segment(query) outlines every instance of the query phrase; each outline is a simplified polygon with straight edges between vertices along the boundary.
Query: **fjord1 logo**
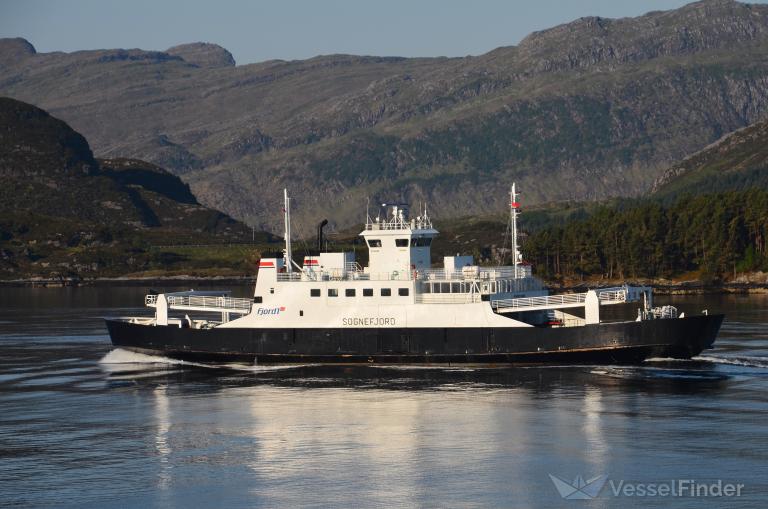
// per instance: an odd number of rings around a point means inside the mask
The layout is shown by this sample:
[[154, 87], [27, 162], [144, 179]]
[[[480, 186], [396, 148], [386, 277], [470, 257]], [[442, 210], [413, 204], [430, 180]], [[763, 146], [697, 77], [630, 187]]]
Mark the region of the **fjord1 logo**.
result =
[[267, 308], [261, 308], [261, 307], [257, 309], [257, 315], [277, 315], [286, 310], [287, 309], [283, 306], [279, 306], [281, 307]]

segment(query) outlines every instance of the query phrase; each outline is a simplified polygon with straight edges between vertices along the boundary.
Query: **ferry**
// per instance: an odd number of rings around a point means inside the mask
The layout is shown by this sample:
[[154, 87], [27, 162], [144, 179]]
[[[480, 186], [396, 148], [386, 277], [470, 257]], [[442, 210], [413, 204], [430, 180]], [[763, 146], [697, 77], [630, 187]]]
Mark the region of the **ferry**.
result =
[[[151, 316], [110, 317], [105, 321], [114, 347], [195, 362], [233, 362], [253, 364], [305, 364], [309, 363], [466, 365], [587, 363], [592, 364], [637, 364], [649, 358], [690, 358], [712, 346], [725, 316], [704, 312], [687, 315], [668, 305], [654, 308], [651, 287], [624, 286], [592, 289], [581, 293], [551, 294], [523, 260], [519, 248], [518, 220], [521, 209], [515, 184], [510, 189], [510, 250], [512, 266], [479, 266], [472, 256], [446, 256], [439, 267], [432, 266], [431, 246], [438, 233], [425, 208], [411, 218], [407, 204], [383, 204], [377, 217], [367, 216], [361, 236], [369, 253], [367, 266], [360, 266], [353, 252], [317, 252], [303, 257], [301, 265], [292, 257], [290, 199], [284, 191], [285, 246], [282, 255], [260, 259], [253, 298], [233, 298], [230, 292], [193, 291], [147, 294], [144, 304], [155, 311]], [[626, 319], [601, 319], [607, 306], [627, 305], [633, 313]], [[318, 250], [323, 247], [323, 221], [318, 228]]]

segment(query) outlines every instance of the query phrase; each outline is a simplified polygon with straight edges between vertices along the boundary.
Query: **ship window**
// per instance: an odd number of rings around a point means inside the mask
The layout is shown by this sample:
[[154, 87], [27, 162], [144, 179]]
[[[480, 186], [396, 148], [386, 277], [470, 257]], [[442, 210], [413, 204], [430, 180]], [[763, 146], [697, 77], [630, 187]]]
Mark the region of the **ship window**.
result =
[[425, 238], [414, 238], [412, 242], [412, 246], [415, 247], [429, 247], [431, 244], [432, 237], [427, 237]]
[[431, 284], [429, 283], [424, 283], [422, 286], [422, 293], [431, 293]]
[[382, 288], [381, 291], [381, 296], [391, 296], [391, 289], [389, 288]]
[[345, 292], [345, 296], [348, 297], [355, 297], [356, 295], [356, 290], [354, 289], [346, 289]]
[[320, 297], [321, 293], [321, 290], [319, 289], [311, 289], [310, 292], [310, 296], [313, 297]]
[[441, 293], [450, 293], [450, 283], [446, 282], [442, 282], [444, 283], [440, 283], [441, 291]]
[[303, 310], [300, 310], [299, 314], [302, 318], [304, 316], [303, 314]]
[[433, 293], [441, 293], [440, 283], [434, 283], [433, 286]]
[[382, 241], [379, 239], [369, 239], [367, 240], [369, 247], [374, 248], [378, 248], [382, 247]]
[[262, 303], [263, 300], [261, 296], [255, 296], [253, 300], [254, 303]]
[[270, 294], [274, 294], [274, 288], [270, 288]]
[[457, 282], [453, 282], [455, 283], [451, 283], [451, 292], [454, 293], [461, 293], [461, 284]]
[[363, 296], [366, 297], [372, 297], [373, 295], [373, 289], [371, 288], [364, 288], [363, 291]]
[[409, 239], [405, 238], [402, 239], [400, 238], [396, 239], [395, 240], [396, 247], [408, 247], [409, 243]]
[[409, 289], [407, 288], [399, 288], [398, 291], [398, 295], [401, 296], [408, 296], [409, 294]]
[[331, 297], [338, 297], [338, 289], [328, 289], [328, 296]]

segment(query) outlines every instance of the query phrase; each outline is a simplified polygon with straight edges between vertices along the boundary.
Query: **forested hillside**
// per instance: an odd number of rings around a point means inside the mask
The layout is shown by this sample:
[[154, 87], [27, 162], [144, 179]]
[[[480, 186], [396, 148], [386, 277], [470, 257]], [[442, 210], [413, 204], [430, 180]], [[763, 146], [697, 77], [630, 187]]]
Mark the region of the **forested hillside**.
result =
[[[8, 98], [0, 98], [0, 279], [15, 279], [33, 276], [52, 277], [90, 277], [184, 268], [208, 269], [217, 268], [219, 273], [253, 271], [258, 252], [242, 253], [233, 259], [218, 255], [228, 244], [257, 238], [252, 229], [222, 213], [199, 204], [188, 187], [179, 178], [152, 164], [132, 159], [95, 159], [85, 138], [62, 121], [31, 105]], [[220, 244], [221, 249], [207, 251], [205, 259], [196, 259], [193, 253], [177, 253], [160, 250], [154, 246], [169, 244]], [[258, 241], [267, 242], [270, 236], [259, 232]]]
[[759, 189], [702, 195], [687, 195], [668, 205], [649, 200], [631, 205], [601, 207], [585, 219], [573, 220], [563, 225], [547, 227], [530, 235], [524, 245], [525, 257], [534, 264], [536, 273], [546, 278], [567, 277], [604, 277], [610, 279], [672, 277], [693, 271], [703, 280], [729, 277], [735, 273], [768, 269], [768, 191]]

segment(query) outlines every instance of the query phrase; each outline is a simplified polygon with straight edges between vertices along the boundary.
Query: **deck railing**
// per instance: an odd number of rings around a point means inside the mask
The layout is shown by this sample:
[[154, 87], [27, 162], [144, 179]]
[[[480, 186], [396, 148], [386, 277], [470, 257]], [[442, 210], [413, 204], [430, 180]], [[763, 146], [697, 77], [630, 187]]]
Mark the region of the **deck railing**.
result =
[[368, 221], [365, 226], [365, 231], [407, 230], [415, 230], [432, 229], [433, 225], [429, 219], [400, 220], [399, 218], [395, 218], [388, 220], [372, 221]]
[[234, 309], [241, 310], [250, 311], [252, 303], [252, 299], [226, 297], [222, 296], [169, 296], [168, 301], [169, 305], [174, 307], [178, 306], [191, 307], [218, 308]]
[[458, 293], [456, 294], [417, 294], [415, 297], [415, 303], [438, 304], [460, 304], [481, 302], [481, 295], [474, 293]]
[[[319, 270], [294, 271], [290, 273], [284, 272], [276, 274], [278, 281], [328, 281], [351, 280], [390, 281], [408, 281], [412, 280], [423, 281], [490, 281], [504, 279], [515, 279], [515, 268], [511, 266], [491, 267], [465, 267], [454, 271], [441, 269], [402, 270], [398, 271], [372, 273], [363, 271], [359, 265], [355, 262], [346, 264], [346, 268]], [[522, 279], [529, 276], [523, 267], [517, 267], [517, 279]]]
[[623, 302], [627, 300], [627, 289], [607, 289], [605, 290], [597, 290], [599, 301], [610, 301]]
[[[492, 308], [497, 310], [501, 309], [507, 312], [516, 309], [574, 307], [586, 303], [586, 299], [588, 292], [584, 293], [578, 293], [519, 298], [494, 300], [491, 304]], [[627, 288], [617, 287], [619, 288], [608, 288], [595, 291], [600, 302], [606, 304], [615, 304], [627, 302], [629, 297]]]
[[[227, 310], [249, 312], [253, 303], [251, 299], [241, 298], [234, 298], [226, 296], [181, 296], [167, 295], [166, 297], [169, 308], [192, 308], [215, 311]], [[157, 305], [157, 301], [158, 295], [153, 294], [145, 295], [145, 305], [153, 307]]]
[[491, 304], [493, 309], [497, 309], [501, 308], [506, 309], [544, 307], [553, 307], [561, 305], [571, 305], [584, 303], [586, 298], [586, 293], [580, 293], [576, 294], [568, 294], [544, 296], [494, 300]]

